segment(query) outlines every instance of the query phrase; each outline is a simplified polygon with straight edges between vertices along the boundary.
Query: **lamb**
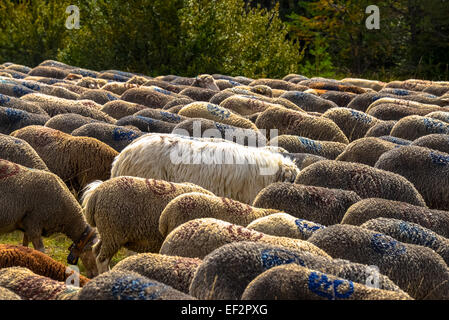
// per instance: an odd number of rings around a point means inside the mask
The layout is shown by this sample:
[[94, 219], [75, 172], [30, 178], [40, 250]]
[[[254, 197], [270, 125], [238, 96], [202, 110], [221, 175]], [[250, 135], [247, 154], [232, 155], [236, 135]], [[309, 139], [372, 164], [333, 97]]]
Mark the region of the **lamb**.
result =
[[218, 248], [229, 243], [245, 241], [258, 242], [279, 245], [287, 249], [295, 249], [314, 254], [323, 257], [330, 258], [325, 252], [312, 245], [306, 241], [284, 237], [280, 237], [272, 236], [248, 229], [244, 227], [213, 218], [204, 218], [191, 220], [175, 228], [165, 239], [162, 245], [159, 253], [166, 255], [179, 256], [203, 259], [209, 254]]
[[43, 125], [50, 119], [48, 115], [29, 113], [29, 112], [17, 109], [0, 107], [0, 133], [9, 134], [14, 131], [28, 126], [35, 125]]
[[177, 124], [188, 119], [188, 118], [181, 116], [177, 114], [168, 112], [162, 109], [153, 109], [147, 108], [142, 110], [135, 113], [134, 112], [134, 116], [141, 116], [163, 121]]
[[[347, 261], [317, 255], [303, 250], [291, 249], [282, 246], [257, 242], [245, 242], [227, 244], [217, 249], [205, 258], [195, 273], [190, 289], [190, 294], [199, 299], [223, 299], [230, 300], [240, 299], [246, 288], [253, 279], [264, 272], [277, 266], [289, 264], [299, 265], [321, 271], [359, 283], [365, 284], [372, 274], [368, 266]], [[404, 293], [400, 288], [384, 275], [378, 274], [379, 288], [393, 292]]]
[[257, 127], [252, 122], [237, 114], [225, 108], [205, 102], [194, 102], [183, 107], [178, 113], [179, 115], [191, 118], [202, 118], [230, 125], [241, 128], [257, 130]]
[[24, 267], [37, 274], [57, 281], [64, 282], [70, 281], [70, 278], [78, 278], [79, 282], [79, 286], [83, 286], [90, 280], [73, 270], [71, 272], [67, 272], [67, 267], [63, 264], [38, 251], [27, 247], [4, 244], [0, 244], [0, 268], [17, 267]]
[[246, 228], [270, 235], [281, 237], [285, 237], [304, 240], [307, 240], [315, 231], [326, 227], [326, 226], [310, 221], [299, 219], [286, 213], [281, 212], [275, 213], [257, 219], [248, 224]]
[[98, 179], [105, 179], [109, 178], [112, 163], [118, 152], [102, 142], [96, 139], [88, 137], [75, 137], [57, 130], [41, 126], [29, 126], [13, 132], [11, 136], [22, 139], [29, 143], [39, 155], [45, 163], [50, 171], [58, 175], [63, 181], [76, 190], [80, 189], [88, 183]]
[[349, 144], [346, 148], [336, 159], [338, 161], [354, 162], [368, 165], [374, 167], [377, 161], [382, 154], [393, 149], [398, 147], [398, 145], [392, 142], [387, 141], [379, 138], [371, 137], [363, 138], [356, 140]]
[[[309, 166], [300, 172], [297, 177], [295, 183], [307, 185], [341, 189], [354, 191], [362, 198], [381, 198], [406, 202], [411, 204], [425, 207], [426, 203], [421, 195], [411, 182], [402, 176], [391, 172], [379, 169], [377, 165], [382, 158], [382, 155], [375, 168], [362, 164], [331, 160], [326, 160], [320, 161]], [[395, 149], [391, 151], [400, 149]]]
[[190, 285], [196, 270], [202, 262], [202, 260], [195, 258], [189, 258], [177, 256], [170, 256], [153, 253], [142, 253], [125, 258], [113, 267], [112, 271], [116, 271], [118, 270], [126, 272], [131, 271], [139, 274], [143, 276], [160, 282], [184, 293], [188, 294]]
[[[128, 175], [177, 182], [191, 182], [209, 190], [218, 196], [227, 197], [245, 203], [251, 203], [260, 190], [271, 183], [278, 181], [293, 181], [298, 173], [298, 169], [291, 160], [278, 153], [260, 148], [246, 147], [223, 139], [214, 143], [214, 139], [204, 139], [192, 138], [171, 134], [147, 134], [134, 141], [117, 156], [112, 166], [111, 177], [124, 176]], [[143, 163], [138, 159], [145, 159]], [[201, 169], [201, 175], [197, 174]]]
[[445, 153], [449, 153], [449, 135], [447, 134], [431, 134], [419, 138], [415, 140], [410, 144], [413, 146], [417, 146], [424, 147], [436, 150]]
[[375, 218], [377, 219], [369, 220], [360, 226], [364, 228], [382, 233], [392, 237], [402, 242], [424, 246], [432, 249], [441, 256], [447, 265], [449, 262], [449, 239], [445, 238], [426, 228], [414, 223], [395, 219], [383, 218]]
[[148, 278], [131, 271], [114, 270], [100, 275], [91, 281], [81, 289], [77, 296], [77, 300], [195, 300], [194, 298], [171, 287], [154, 280]]
[[177, 227], [184, 223], [197, 218], [215, 218], [243, 226], [247, 225], [254, 220], [268, 215], [278, 211], [278, 210], [258, 208], [227, 198], [219, 197], [202, 193], [185, 193], [177, 197], [170, 201], [162, 212], [159, 219], [159, 232], [165, 237]]
[[13, 292], [24, 300], [74, 300], [81, 289], [43, 276], [37, 275], [28, 269], [20, 267], [12, 267], [10, 268], [0, 269], [0, 287], [3, 287]]
[[[380, 272], [389, 278], [414, 299], [449, 299], [449, 271], [445, 262], [436, 252], [431, 249], [421, 246], [403, 243], [381, 233], [356, 226], [338, 224], [315, 232], [307, 241], [323, 249], [335, 258], [347, 259], [354, 262], [377, 266]], [[427, 276], [432, 273], [432, 277]]]
[[254, 201], [253, 206], [260, 208], [275, 209], [292, 215], [298, 218], [313, 221], [320, 224], [326, 225], [330, 225], [339, 223], [350, 206], [362, 199], [353, 191], [334, 189], [304, 185], [283, 183], [273, 183], [259, 192]]
[[289, 91], [279, 97], [289, 100], [297, 105], [297, 106], [306, 111], [311, 111], [316, 112], [323, 113], [332, 108], [338, 107], [338, 105], [332, 101], [321, 98], [313, 94], [297, 91]]
[[133, 88], [129, 89], [122, 94], [121, 97], [122, 100], [143, 105], [152, 108], [161, 108], [170, 101], [174, 99], [177, 95], [169, 91], [164, 90], [156, 87], [140, 87], [138, 88]]
[[381, 121], [383, 122], [379, 122], [373, 126], [366, 132], [365, 137], [379, 137], [389, 135], [392, 129], [397, 122], [398, 121]]
[[115, 100], [105, 103], [100, 110], [111, 117], [115, 119], [120, 119], [124, 117], [132, 115], [138, 112], [149, 108], [145, 106], [121, 100]]
[[378, 160], [375, 165], [376, 168], [396, 173], [404, 177], [413, 184], [423, 197], [427, 205], [432, 209], [449, 210], [449, 195], [445, 186], [445, 182], [449, 181], [449, 154], [422, 147], [411, 145], [393, 149], [383, 154]]
[[36, 250], [44, 251], [42, 236], [49, 236], [55, 233], [63, 233], [75, 243], [71, 248], [71, 252], [68, 258], [69, 263], [75, 264], [80, 256], [88, 272], [88, 277], [93, 276], [97, 273], [91, 246], [97, 239], [96, 234], [83, 217], [82, 209], [74, 197], [59, 177], [47, 171], [27, 168], [12, 162], [0, 159], [0, 203], [4, 204], [0, 216], [0, 227], [1, 233], [8, 233], [19, 229], [24, 231], [23, 245], [27, 247], [30, 240]]
[[296, 264], [289, 264], [287, 265], [277, 266], [262, 273], [249, 283], [242, 295], [242, 300], [414, 300], [407, 294], [374, 288], [339, 277], [306, 268]]
[[106, 90], [100, 89], [93, 89], [87, 91], [80, 95], [80, 96], [78, 100], [91, 100], [101, 105], [103, 105], [111, 101], [119, 100], [120, 96]]
[[158, 232], [159, 218], [166, 205], [173, 199], [182, 193], [197, 192], [212, 194], [199, 186], [187, 183], [175, 183], [158, 180], [124, 176], [110, 179], [104, 182], [97, 181], [87, 186], [82, 198], [82, 202], [87, 221], [98, 230], [101, 240], [93, 247], [99, 273], [107, 271], [111, 259], [122, 246], [137, 252], [158, 252], [163, 241], [163, 236]]
[[55, 116], [51, 118], [45, 123], [45, 127], [48, 127], [69, 134], [73, 131], [87, 124], [92, 123], [97, 123], [100, 121], [87, 117], [74, 113], [66, 113]]
[[138, 115], [125, 116], [127, 117], [122, 118], [116, 122], [116, 125], [121, 126], [133, 126], [144, 132], [170, 133], [173, 131], [177, 124], [173, 123], [146, 117]]
[[324, 157], [328, 159], [333, 160], [339, 156], [346, 148], [346, 144], [337, 142], [329, 141], [319, 141], [308, 139], [308, 138], [290, 135], [280, 135], [270, 140], [270, 144], [276, 145], [285, 149], [291, 153], [308, 153]]
[[304, 137], [315, 140], [328, 141], [333, 141], [347, 144], [349, 143], [348, 139], [338, 126], [330, 119], [311, 116], [305, 113], [278, 107], [271, 107], [260, 114], [256, 121], [257, 128], [269, 130], [276, 129], [279, 131], [279, 135], [294, 135]]
[[0, 159], [8, 160], [8, 161], [16, 163], [26, 167], [41, 170], [48, 170], [48, 169], [45, 163], [39, 156], [33, 148], [25, 141], [21, 139], [15, 138], [8, 135], [0, 134]]

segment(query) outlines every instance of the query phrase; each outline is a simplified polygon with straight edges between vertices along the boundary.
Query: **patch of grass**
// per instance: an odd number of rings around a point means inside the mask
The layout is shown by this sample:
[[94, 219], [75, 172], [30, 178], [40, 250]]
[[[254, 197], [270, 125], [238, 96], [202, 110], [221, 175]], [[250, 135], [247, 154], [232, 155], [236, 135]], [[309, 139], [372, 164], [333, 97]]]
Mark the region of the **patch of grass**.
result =
[[[56, 234], [52, 236], [47, 238], [43, 238], [44, 244], [46, 250], [46, 254], [57, 261], [61, 262], [65, 265], [68, 265], [66, 260], [69, 253], [68, 249], [72, 243], [72, 241], [62, 234]], [[7, 234], [0, 235], [0, 243], [5, 244], [22, 245], [23, 232], [19, 231], [15, 231], [15, 232]], [[127, 257], [130, 253], [123, 247], [113, 258], [111, 262], [111, 267], [113, 266], [121, 260]], [[80, 259], [78, 265], [80, 269], [81, 274], [86, 275], [84, 267]], [[30, 248], [32, 245], [30, 242]]]

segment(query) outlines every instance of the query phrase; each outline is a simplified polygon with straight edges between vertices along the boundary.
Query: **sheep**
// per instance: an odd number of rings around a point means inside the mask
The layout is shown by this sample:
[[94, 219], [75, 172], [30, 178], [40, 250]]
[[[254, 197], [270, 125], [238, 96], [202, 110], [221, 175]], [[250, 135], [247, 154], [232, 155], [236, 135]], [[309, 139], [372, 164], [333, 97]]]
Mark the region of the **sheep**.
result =
[[0, 300], [21, 300], [21, 297], [16, 294], [13, 292], [7, 289], [0, 286]]
[[180, 97], [179, 96], [169, 91], [164, 90], [156, 87], [140, 87], [138, 88], [132, 88], [125, 91], [121, 96], [121, 100], [139, 104], [144, 105], [151, 108], [161, 108], [176, 97]]
[[4, 244], [0, 244], [0, 268], [17, 267], [24, 267], [37, 274], [57, 281], [64, 282], [76, 277], [79, 281], [79, 283], [73, 283], [83, 287], [89, 280], [89, 279], [75, 271], [68, 272], [68, 268], [63, 264], [53, 259], [39, 251], [27, 247]]
[[113, 93], [106, 90], [100, 89], [93, 89], [87, 91], [83, 93], [79, 96], [78, 100], [91, 100], [101, 105], [103, 105], [107, 103], [107, 102], [119, 100], [119, 95], [117, 95]]
[[220, 105], [224, 100], [237, 94], [232, 91], [226, 89], [224, 90], [219, 92], [214, 95], [209, 101], [212, 104], [216, 105]]
[[259, 115], [255, 123], [257, 128], [269, 130], [276, 129], [279, 131], [279, 135], [294, 135], [304, 137], [315, 140], [340, 142], [345, 144], [349, 143], [348, 139], [338, 126], [330, 119], [311, 116], [305, 113], [277, 107], [270, 107]]
[[395, 137], [389, 135], [387, 136], [381, 136], [379, 137], [380, 139], [394, 143], [397, 145], [403, 146], [404, 145], [410, 145], [412, 141]]
[[107, 72], [107, 71], [99, 74], [96, 79], [101, 80], [109, 81], [120, 82], [127, 82], [131, 77], [126, 76], [112, 72]]
[[337, 189], [330, 189], [305, 185], [282, 183], [274, 183], [260, 191], [253, 202], [253, 206], [259, 208], [275, 209], [292, 215], [298, 218], [313, 221], [320, 224], [329, 225], [339, 223], [350, 206], [361, 200], [361, 199], [355, 192]]
[[364, 137], [379, 137], [389, 135], [392, 129], [396, 123], [398, 121], [382, 121], [369, 128]]
[[339, 156], [346, 148], [346, 144], [337, 142], [329, 141], [319, 141], [308, 139], [308, 138], [290, 135], [280, 135], [270, 140], [270, 143], [283, 148], [292, 153], [308, 153], [324, 157], [333, 160]]
[[303, 79], [300, 81], [307, 80], [308, 80], [308, 78], [302, 75], [292, 73], [290, 74], [289, 74], [282, 78], [283, 81], [291, 81], [293, 79], [299, 78]]
[[202, 262], [202, 260], [195, 258], [189, 258], [177, 256], [170, 256], [153, 253], [142, 253], [124, 259], [115, 265], [112, 269], [112, 271], [120, 270], [126, 272], [131, 271], [139, 274], [143, 276], [160, 282], [184, 293], [188, 294], [190, 285], [195, 271]]
[[21, 139], [15, 138], [8, 135], [0, 134], [0, 159], [8, 160], [8, 161], [16, 163], [26, 167], [41, 170], [48, 170], [48, 169], [45, 163], [39, 156], [33, 148], [25, 141]]
[[26, 268], [18, 267], [12, 267], [8, 268], [0, 269], [0, 287], [3, 287], [13, 292], [19, 296], [24, 300], [74, 300], [80, 291], [80, 288], [42, 276], [36, 274]]
[[55, 233], [63, 233], [74, 242], [67, 260], [74, 265], [80, 256], [88, 272], [88, 277], [93, 276], [97, 273], [91, 246], [97, 240], [96, 233], [87, 223], [83, 216], [82, 208], [59, 177], [47, 171], [27, 168], [12, 162], [0, 159], [0, 201], [3, 205], [0, 215], [0, 227], [1, 233], [8, 233], [18, 229], [24, 231], [23, 245], [27, 247], [30, 240], [36, 250], [45, 251], [41, 236], [49, 236]]
[[81, 75], [83, 77], [90, 77], [95, 78], [99, 76], [100, 72], [90, 70], [86, 69], [80, 68], [75, 67], [70, 69], [70, 73], [73, 74]]
[[107, 80], [99, 78], [85, 77], [84, 77], [78, 81], [77, 84], [79, 86], [84, 88], [93, 89], [99, 89], [106, 85], [108, 82]]
[[29, 113], [29, 112], [17, 109], [0, 107], [0, 133], [9, 134], [14, 131], [28, 126], [35, 125], [43, 125], [50, 119], [48, 115]]
[[307, 87], [289, 82], [281, 80], [275, 79], [257, 79], [248, 84], [250, 86], [264, 85], [269, 87], [273, 89], [277, 89], [291, 91], [295, 90], [296, 91], [303, 91], [307, 90]]
[[210, 192], [196, 185], [185, 183], [175, 183], [158, 180], [124, 176], [110, 179], [104, 182], [98, 181], [92, 183], [87, 186], [81, 198], [87, 221], [98, 230], [101, 239], [93, 249], [96, 259], [97, 266], [100, 273], [107, 271], [111, 259], [122, 246], [137, 252], [158, 252], [163, 242], [163, 237], [158, 230], [159, 220], [160, 215], [167, 204], [173, 199], [182, 193], [197, 192], [211, 194]]
[[191, 86], [194, 82], [196, 80], [193, 78], [186, 77], [176, 76], [176, 78], [172, 80], [168, 81], [172, 84], [177, 85]]
[[159, 282], [130, 271], [113, 270], [98, 276], [80, 290], [77, 296], [77, 300], [195, 300], [194, 298], [171, 287]]
[[231, 141], [245, 146], [262, 147], [267, 145], [267, 140], [265, 136], [258, 131], [250, 129], [245, 129], [212, 121], [207, 119], [197, 118], [188, 118], [177, 125], [172, 131], [173, 135], [177, 133], [194, 137], [205, 137], [209, 135], [212, 137], [216, 137]]
[[347, 107], [350, 102], [356, 97], [356, 94], [348, 92], [332, 91], [328, 91], [320, 96], [323, 99], [328, 100], [333, 102], [339, 107]]
[[2, 69], [0, 73], [0, 76], [5, 77], [16, 79], [23, 79], [27, 77], [27, 74], [26, 74], [12, 70], [4, 69]]
[[423, 197], [427, 205], [432, 209], [449, 210], [449, 196], [445, 183], [449, 181], [449, 154], [418, 146], [411, 145], [393, 149], [383, 154], [378, 160], [375, 165], [376, 168], [396, 173], [404, 177], [413, 184]]
[[445, 153], [449, 153], [449, 135], [447, 134], [431, 134], [419, 138], [415, 140], [410, 144], [413, 146], [417, 146], [424, 147], [436, 150]]
[[372, 89], [376, 91], [381, 91], [379, 90], [383, 89], [386, 84], [385, 82], [373, 80], [360, 79], [356, 78], [345, 78], [341, 80], [340, 81], [344, 83], [348, 83], [352, 85], [364, 88], [368, 88]]
[[429, 113], [436, 111], [440, 111], [441, 107], [434, 105], [423, 104], [418, 102], [388, 98], [383, 98], [376, 101], [369, 106], [366, 113], [381, 120], [399, 120], [404, 117], [412, 115], [417, 115], [424, 116]]
[[125, 127], [98, 122], [84, 125], [78, 128], [71, 133], [72, 136], [78, 136], [91, 137], [97, 139], [102, 142], [106, 144], [118, 152], [120, 152], [133, 141], [143, 135], [145, 133]]
[[[416, 205], [425, 207], [426, 203], [423, 198], [414, 185], [401, 175], [377, 168], [377, 165], [382, 158], [382, 155], [375, 168], [362, 164], [331, 160], [326, 160], [320, 161], [309, 166], [300, 172], [297, 176], [295, 183], [316, 186], [354, 191], [362, 198], [381, 198], [406, 202]], [[400, 149], [395, 149], [391, 151]]]
[[349, 144], [346, 148], [336, 159], [338, 161], [354, 162], [368, 165], [374, 168], [374, 166], [381, 155], [386, 152], [398, 147], [398, 145], [392, 142], [387, 141], [379, 138], [373, 137], [369, 137], [367, 138], [363, 138], [356, 140]]
[[[249, 96], [233, 95], [220, 103], [220, 107], [230, 110], [240, 115], [247, 116], [259, 112], [264, 112], [267, 108], [272, 107], [277, 105], [271, 103], [265, 102], [255, 98]], [[298, 111], [303, 111], [299, 107], [295, 109]]]
[[194, 81], [191, 85], [193, 87], [199, 87], [215, 91], [220, 91], [220, 90], [216, 84], [214, 78], [210, 75], [206, 74], [202, 74], [197, 76]]
[[88, 183], [98, 179], [109, 179], [111, 167], [114, 157], [118, 155], [118, 152], [102, 142], [96, 139], [88, 137], [75, 137], [57, 130], [41, 126], [29, 126], [13, 132], [11, 136], [22, 139], [29, 143], [39, 155], [45, 163], [50, 171], [58, 175], [63, 181], [76, 190], [80, 189]]
[[188, 97], [179, 97], [181, 98], [176, 98], [168, 102], [164, 105], [162, 109], [167, 110], [176, 106], [180, 106], [180, 105], [184, 106], [189, 104], [195, 102], [194, 100]]
[[162, 109], [154, 109], [146, 108], [133, 114], [135, 116], [141, 116], [154, 119], [159, 120], [166, 122], [178, 124], [185, 120], [190, 119], [189, 118], [181, 116], [177, 114], [168, 112]]
[[20, 84], [36, 92], [70, 100], [75, 100], [79, 98], [79, 94], [73, 92], [65, 88], [59, 86], [49, 85], [41, 83], [31, 80], [22, 80], [17, 82]]
[[111, 123], [115, 123], [115, 119], [100, 111], [101, 106], [94, 102], [89, 100], [79, 100], [75, 101], [41, 94], [29, 94], [22, 98], [27, 101], [31, 102], [37, 105], [47, 112], [51, 117], [59, 114], [68, 113], [75, 113], [101, 121]]
[[207, 102], [194, 102], [183, 107], [178, 113], [179, 115], [191, 118], [203, 118], [233, 126], [246, 129], [258, 130], [255, 124], [234, 112], [228, 109], [215, 105], [211, 104]]
[[182, 104], [180, 105], [174, 106], [167, 109], [163, 109], [166, 110], [166, 111], [174, 114], [178, 114], [181, 109], [186, 105]]
[[449, 262], [449, 239], [445, 238], [430, 230], [414, 223], [396, 219], [382, 218], [377, 218], [368, 221], [360, 226], [364, 228], [382, 233], [392, 237], [402, 242], [424, 246], [432, 249], [441, 256], [447, 265]]
[[126, 82], [129, 84], [135, 84], [140, 86], [144, 84], [150, 80], [152, 78], [148, 77], [139, 75], [134, 75]]
[[7, 65], [6, 70], [12, 70], [20, 72], [26, 74], [28, 74], [32, 69], [26, 66], [22, 65], [14, 64], [12, 64], [8, 66]]
[[337, 104], [329, 100], [324, 99], [312, 94], [298, 91], [289, 91], [279, 97], [288, 100], [294, 103], [299, 107], [306, 111], [311, 111], [323, 113], [332, 108], [338, 107]]
[[188, 86], [176, 85], [170, 84], [169, 82], [160, 80], [152, 79], [147, 81], [142, 85], [145, 86], [155, 86], [175, 93], [179, 93]]
[[46, 77], [50, 78], [63, 79], [70, 73], [68, 70], [55, 67], [45, 66], [38, 66], [34, 68], [28, 73], [28, 75], [33, 76], [39, 76]]
[[11, 97], [6, 95], [0, 94], [0, 106], [8, 108], [8, 107], [14, 109], [19, 109], [27, 112], [32, 113], [40, 114], [48, 116], [47, 112], [42, 109], [42, 108], [38, 106], [33, 103], [23, 100], [19, 98]]
[[380, 272], [389, 278], [414, 299], [449, 299], [449, 271], [445, 262], [435, 251], [426, 247], [400, 242], [391, 237], [381, 233], [356, 226], [338, 224], [315, 232], [307, 241], [323, 249], [335, 258], [347, 259], [354, 262], [377, 266]]
[[179, 256], [202, 259], [212, 252], [216, 249], [228, 243], [246, 241], [267, 243], [281, 246], [287, 249], [295, 249], [311, 253], [323, 257], [330, 258], [327, 253], [310, 244], [309, 242], [303, 240], [284, 237], [279, 237], [267, 235], [235, 224], [212, 218], [202, 218], [200, 219], [194, 219], [180, 225], [167, 235], [161, 247], [159, 253], [164, 255]]
[[277, 213], [274, 213], [257, 219], [248, 224], [246, 228], [270, 235], [281, 237], [287, 237], [296, 239], [307, 240], [315, 231], [326, 227], [326, 226], [310, 221], [304, 220], [288, 214], [286, 213], [281, 212]]
[[133, 126], [144, 132], [171, 133], [176, 126], [176, 124], [174, 123], [164, 121], [138, 115], [131, 115], [120, 119], [116, 123], [117, 126]]
[[425, 116], [427, 117], [442, 121], [448, 123], [449, 123], [449, 112], [441, 111], [436, 111], [434, 112], [429, 113]]
[[132, 115], [140, 111], [148, 109], [148, 107], [138, 104], [128, 102], [121, 100], [115, 100], [106, 103], [100, 110], [111, 117], [115, 119], [120, 119], [124, 117]]
[[326, 111], [322, 116], [335, 122], [342, 131], [348, 138], [350, 142], [364, 137], [367, 131], [372, 127], [382, 121], [376, 118], [365, 113], [353, 109], [345, 108], [333, 108]]
[[6, 80], [5, 78], [1, 77], [0, 78], [0, 94], [19, 98], [23, 96], [28, 94], [35, 93], [35, 91], [28, 88], [24, 86], [19, 84], [12, 80]]
[[[100, 88], [103, 91], [107, 91], [119, 96], [120, 96], [127, 90], [131, 88], [138, 88], [139, 86], [140, 85], [121, 82], [108, 82]], [[117, 99], [113, 99], [113, 101], [115, 100]]]
[[51, 118], [45, 123], [45, 127], [48, 127], [68, 134], [86, 124], [93, 123], [97, 123], [100, 121], [74, 113], [66, 113], [55, 116]]
[[[60, 87], [68, 90], [78, 95], [78, 96], [91, 89], [89, 89], [81, 87], [75, 84], [57, 83], [56, 83], [52, 86], [55, 87]], [[65, 97], [64, 97], [62, 98], [67, 98]], [[75, 98], [74, 100], [76, 100]]]
[[[423, 92], [429, 93], [436, 96], [441, 96], [449, 92], [449, 86], [447, 85], [440, 85], [436, 84], [438, 85], [432, 85], [423, 90]], [[9, 68], [8, 66], [7, 70]]]
[[[372, 271], [368, 266], [343, 260], [317, 255], [303, 250], [291, 249], [282, 246], [265, 243], [244, 241], [227, 244], [217, 249], [206, 257], [195, 273], [190, 289], [190, 294], [199, 299], [222, 299], [231, 300], [240, 299], [246, 288], [253, 279], [264, 272], [279, 265], [294, 264], [332, 274], [364, 285], [372, 275]], [[398, 293], [404, 292], [386, 276], [377, 273], [379, 288], [385, 290]]]
[[[337, 91], [338, 92], [348, 92], [356, 94], [362, 94], [366, 92], [368, 92], [375, 91], [370, 89], [365, 89], [360, 87], [349, 84], [345, 84], [341, 82], [337, 82], [326, 80], [322, 81], [315, 81], [308, 84], [308, 87], [315, 90]], [[301, 83], [302, 84], [306, 83], [305, 82], [305, 81]]]
[[314, 163], [319, 161], [326, 160], [326, 158], [319, 156], [307, 153], [287, 153], [283, 155], [292, 160], [299, 169], [302, 170], [308, 166]]
[[54, 60], [46, 60], [42, 62], [37, 66], [44, 66], [53, 67], [61, 69], [74, 69], [74, 67], [58, 61]]
[[159, 232], [165, 237], [177, 227], [184, 223], [197, 218], [215, 218], [243, 226], [247, 225], [254, 220], [268, 215], [278, 211], [278, 210], [259, 208], [255, 207], [227, 198], [220, 197], [199, 193], [186, 193], [180, 195], [169, 202], [162, 212], [159, 219]]
[[374, 288], [339, 277], [306, 268], [296, 264], [289, 264], [287, 265], [277, 266], [262, 273], [249, 283], [242, 295], [241, 300], [414, 300], [407, 294]]
[[191, 182], [209, 190], [218, 196], [227, 197], [245, 203], [251, 203], [260, 190], [271, 183], [278, 181], [294, 181], [299, 170], [290, 159], [266, 149], [243, 146], [235, 143], [220, 139], [216, 142], [212, 139], [200, 139], [171, 134], [147, 134], [134, 141], [117, 156], [112, 166], [111, 177], [124, 176], [128, 175], [177, 182]]

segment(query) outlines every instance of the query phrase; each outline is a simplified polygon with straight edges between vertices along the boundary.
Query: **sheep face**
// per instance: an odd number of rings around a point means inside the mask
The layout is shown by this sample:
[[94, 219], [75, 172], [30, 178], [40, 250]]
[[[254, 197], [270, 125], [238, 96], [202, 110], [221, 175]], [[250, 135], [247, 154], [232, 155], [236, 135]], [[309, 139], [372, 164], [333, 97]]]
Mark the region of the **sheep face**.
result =
[[192, 86], [196, 86], [212, 90], [217, 91], [221, 91], [215, 82], [215, 81], [213, 77], [209, 75], [201, 75], [197, 77], [192, 85]]

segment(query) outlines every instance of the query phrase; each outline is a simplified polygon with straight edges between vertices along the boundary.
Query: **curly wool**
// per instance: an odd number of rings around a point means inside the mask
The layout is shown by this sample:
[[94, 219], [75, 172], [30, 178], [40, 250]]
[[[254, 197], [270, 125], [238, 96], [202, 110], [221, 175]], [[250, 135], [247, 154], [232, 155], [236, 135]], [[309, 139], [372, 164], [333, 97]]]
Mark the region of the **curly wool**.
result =
[[143, 105], [152, 108], [161, 108], [170, 101], [180, 96], [176, 94], [162, 89], [157, 87], [140, 87], [138, 88], [133, 88], [129, 89], [122, 94], [121, 97], [122, 100]]
[[14, 131], [28, 126], [35, 125], [43, 125], [50, 119], [48, 115], [32, 113], [18, 109], [0, 107], [0, 133], [9, 134]]
[[383, 121], [373, 126], [366, 132], [365, 137], [379, 137], [389, 135], [392, 129], [396, 123], [398, 121]]
[[433, 134], [449, 134], [449, 123], [428, 117], [424, 117], [413, 115], [400, 119], [395, 125], [392, 129], [390, 135], [396, 137], [409, 140], [414, 140], [426, 135]]
[[423, 147], [449, 154], [449, 134], [431, 134], [419, 138], [415, 140], [411, 143], [412, 146], [416, 146]]
[[0, 93], [0, 106], [7, 108], [16, 109], [17, 109], [31, 113], [43, 115], [48, 116], [47, 112], [42, 109], [42, 108], [31, 102], [26, 101], [19, 98], [12, 97], [7, 95], [4, 95]]
[[138, 112], [149, 108], [146, 106], [121, 100], [115, 100], [105, 103], [100, 110], [104, 113], [115, 119], [120, 119], [124, 117], [132, 115]]
[[337, 107], [337, 104], [329, 100], [324, 99], [313, 94], [304, 92], [296, 91], [288, 91], [280, 96], [280, 98], [286, 99], [292, 102], [300, 108], [305, 111], [310, 111], [322, 113], [326, 112], [329, 109]]
[[182, 90], [179, 94], [180, 95], [188, 97], [196, 101], [200, 101], [207, 102], [219, 91], [217, 90], [212, 90], [207, 88], [203, 88], [199, 87], [189, 86]]
[[325, 158], [333, 160], [339, 156], [345, 149], [347, 145], [343, 143], [330, 141], [320, 141], [309, 139], [304, 137], [289, 135], [282, 135], [274, 138], [270, 140], [269, 144], [281, 147], [285, 149], [291, 153], [308, 153], [324, 157]]
[[47, 127], [64, 132], [64, 133], [71, 134], [73, 131], [86, 124], [98, 122], [100, 121], [87, 117], [74, 113], [65, 113], [67, 114], [62, 114], [55, 116], [50, 119], [45, 123], [45, 127]]
[[12, 137], [8, 135], [0, 134], [0, 159], [8, 160], [8, 161], [16, 163], [26, 167], [41, 170], [48, 170], [48, 169], [45, 163], [31, 146], [24, 140]]
[[284, 237], [280, 237], [272, 236], [248, 229], [244, 227], [213, 218], [203, 218], [201, 219], [193, 219], [175, 228], [165, 239], [161, 247], [160, 252], [162, 254], [203, 259], [205, 257], [216, 249], [228, 243], [246, 241], [268, 243], [282, 246], [288, 248], [301, 250], [325, 257], [329, 257], [325, 252], [312, 245], [306, 241]]
[[111, 101], [115, 101], [120, 99], [120, 96], [106, 90], [100, 89], [92, 89], [83, 93], [79, 96], [78, 100], [91, 100], [101, 105], [103, 105]]

